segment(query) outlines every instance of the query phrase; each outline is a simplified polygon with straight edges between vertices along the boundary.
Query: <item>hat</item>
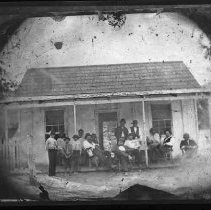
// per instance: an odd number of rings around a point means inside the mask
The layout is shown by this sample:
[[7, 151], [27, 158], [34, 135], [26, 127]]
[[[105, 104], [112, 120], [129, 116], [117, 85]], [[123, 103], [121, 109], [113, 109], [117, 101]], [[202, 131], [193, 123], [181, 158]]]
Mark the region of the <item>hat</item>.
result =
[[123, 152], [126, 151], [124, 146], [119, 146], [119, 150]]
[[134, 137], [134, 134], [133, 133], [129, 133], [128, 136], [129, 137], [130, 136]]
[[73, 135], [72, 139], [73, 138], [74, 139], [78, 139], [81, 138], [77, 135]]
[[190, 137], [188, 133], [184, 133], [183, 138], [187, 137], [188, 139]]
[[50, 133], [50, 135], [55, 135], [55, 131], [53, 130], [51, 130]]
[[88, 136], [91, 136], [92, 137], [90, 133], [86, 133], [85, 135], [85, 139], [87, 139]]
[[133, 120], [131, 124], [138, 124], [138, 121], [137, 120]]
[[126, 122], [124, 118], [120, 120], [120, 123], [124, 122], [125, 124]]

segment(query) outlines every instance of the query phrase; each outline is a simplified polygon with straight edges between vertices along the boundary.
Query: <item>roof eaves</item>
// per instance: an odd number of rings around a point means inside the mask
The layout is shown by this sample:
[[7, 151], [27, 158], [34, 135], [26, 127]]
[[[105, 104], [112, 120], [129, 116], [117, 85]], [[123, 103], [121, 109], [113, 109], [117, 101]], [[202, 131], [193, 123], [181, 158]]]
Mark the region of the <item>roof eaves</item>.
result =
[[124, 92], [112, 93], [92, 94], [86, 94], [70, 95], [50, 96], [46, 96], [20, 97], [9, 97], [4, 100], [0, 101], [0, 104], [16, 102], [39, 101], [39, 100], [43, 101], [52, 100], [71, 99], [73, 100], [76, 99], [83, 99], [98, 98], [103, 97], [122, 96], [137, 96], [155, 95], [174, 94], [178, 94], [197, 93], [205, 93], [211, 92], [211, 89], [199, 88], [195, 88], [193, 89], [187, 89], [167, 90], [160, 90], [152, 91], [132, 92]]

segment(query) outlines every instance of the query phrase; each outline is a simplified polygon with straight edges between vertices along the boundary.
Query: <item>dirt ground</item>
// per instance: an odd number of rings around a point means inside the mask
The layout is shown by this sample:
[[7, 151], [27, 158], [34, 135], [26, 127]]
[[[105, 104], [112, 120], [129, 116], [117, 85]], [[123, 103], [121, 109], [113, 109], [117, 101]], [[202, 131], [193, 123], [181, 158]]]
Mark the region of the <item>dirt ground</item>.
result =
[[[49, 193], [50, 199], [60, 201], [77, 199], [106, 198], [112, 198], [118, 195], [119, 193], [136, 184], [149, 187], [153, 189], [160, 190], [179, 196], [182, 199], [202, 199], [211, 200], [211, 157], [207, 155], [205, 156], [197, 156], [196, 158], [187, 160], [182, 160], [176, 165], [169, 166], [165, 165], [161, 167], [151, 165], [150, 168], [139, 171], [130, 171], [127, 176], [122, 173], [106, 172], [85, 172], [72, 175], [65, 173], [57, 173], [56, 177], [50, 177], [45, 174], [37, 174], [37, 181], [42, 184]], [[31, 186], [29, 183], [29, 178], [25, 175], [13, 175], [11, 178], [16, 187], [33, 199], [39, 199], [39, 190], [37, 186]]]

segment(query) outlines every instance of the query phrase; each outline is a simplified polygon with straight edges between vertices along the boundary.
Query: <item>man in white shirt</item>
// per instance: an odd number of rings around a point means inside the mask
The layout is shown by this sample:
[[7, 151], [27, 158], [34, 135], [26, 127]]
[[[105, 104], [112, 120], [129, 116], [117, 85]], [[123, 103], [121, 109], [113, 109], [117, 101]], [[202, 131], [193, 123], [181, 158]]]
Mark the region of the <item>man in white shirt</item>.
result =
[[74, 172], [78, 172], [79, 168], [79, 165], [80, 157], [82, 149], [82, 145], [80, 139], [81, 138], [77, 135], [73, 135], [72, 139], [70, 143], [71, 144], [73, 153], [71, 157], [71, 166], [73, 174]]
[[150, 135], [151, 136], [147, 137], [147, 143], [149, 150], [148, 149], [149, 158], [151, 162], [157, 162], [163, 155], [163, 154], [160, 148], [161, 144], [160, 136], [158, 132], [153, 128], [152, 127], [149, 131]]
[[89, 157], [93, 157], [97, 156], [98, 159], [101, 164], [102, 162], [102, 164], [107, 166], [108, 168], [112, 169], [112, 165], [111, 160], [110, 158], [105, 156], [104, 152], [99, 148], [99, 146], [92, 141], [92, 137], [91, 134], [87, 133], [85, 137], [86, 141], [85, 139], [83, 146], [84, 148], [88, 153]]
[[140, 145], [141, 146], [138, 140], [133, 138], [135, 137], [134, 136], [131, 132], [128, 136], [128, 139], [125, 141], [124, 146], [125, 146], [128, 153], [135, 156], [136, 163], [139, 167], [141, 163], [141, 157], [139, 149]]
[[113, 149], [114, 154], [115, 154], [120, 161], [121, 167], [123, 172], [128, 172], [129, 170], [129, 160], [133, 159], [132, 158], [127, 152], [126, 146], [124, 145], [125, 139], [124, 141], [124, 137], [121, 137], [118, 142]]
[[79, 129], [78, 131], [78, 135], [81, 142], [83, 144], [84, 139], [85, 141], [84, 134], [84, 130], [83, 129]]
[[86, 150], [90, 158], [91, 157], [93, 156], [93, 150], [95, 147], [96, 146], [94, 142], [92, 142], [92, 139], [91, 134], [86, 134], [85, 139], [83, 142], [83, 146], [84, 150]]
[[98, 167], [99, 163], [99, 161], [98, 157], [94, 156], [94, 155], [93, 151], [95, 147], [95, 143], [92, 142], [92, 138], [90, 133], [86, 133], [85, 138], [84, 142], [83, 140], [83, 145], [82, 145], [85, 152], [87, 152], [88, 155], [92, 162], [92, 164], [93, 162], [95, 166]]
[[54, 137], [55, 137], [55, 132], [51, 131], [50, 136], [46, 141], [46, 150], [48, 151], [49, 161], [49, 176], [55, 176], [56, 170], [56, 161], [57, 151], [58, 147], [57, 142]]

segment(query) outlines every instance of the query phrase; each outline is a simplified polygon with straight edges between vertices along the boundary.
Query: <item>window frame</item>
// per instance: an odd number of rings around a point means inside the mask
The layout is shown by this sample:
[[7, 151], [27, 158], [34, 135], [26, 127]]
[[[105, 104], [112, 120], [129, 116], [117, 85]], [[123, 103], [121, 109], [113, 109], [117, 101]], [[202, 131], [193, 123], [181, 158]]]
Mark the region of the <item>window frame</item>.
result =
[[[166, 102], [152, 103], [151, 104], [151, 114], [152, 126], [153, 128], [155, 127], [153, 125], [156, 120], [158, 123], [158, 127], [156, 127], [156, 128], [159, 133], [163, 131], [161, 130], [170, 129], [172, 133], [173, 122], [172, 113], [172, 109], [171, 102], [164, 101]], [[153, 105], [157, 105], [160, 106], [165, 105], [169, 105], [170, 107], [170, 118], [166, 119], [168, 118], [162, 119], [153, 119], [153, 115], [152, 108], [153, 110]], [[161, 122], [164, 122], [164, 126], [163, 128], [159, 126], [160, 121]], [[170, 121], [170, 126], [169, 128], [166, 124], [166, 121]]]
[[[62, 108], [57, 107], [59, 108], [48, 108], [44, 110], [44, 120], [45, 132], [44, 130], [45, 134], [45, 135], [49, 134], [46, 130], [47, 126], [57, 126], [58, 130], [59, 131], [59, 126], [63, 126], [64, 128], [64, 134], [66, 130], [65, 123], [65, 108], [60, 107]], [[49, 111], [62, 111], [63, 113], [63, 124], [51, 124], [47, 125], [46, 117], [46, 113]], [[59, 132], [55, 132], [58, 133], [59, 133]]]

